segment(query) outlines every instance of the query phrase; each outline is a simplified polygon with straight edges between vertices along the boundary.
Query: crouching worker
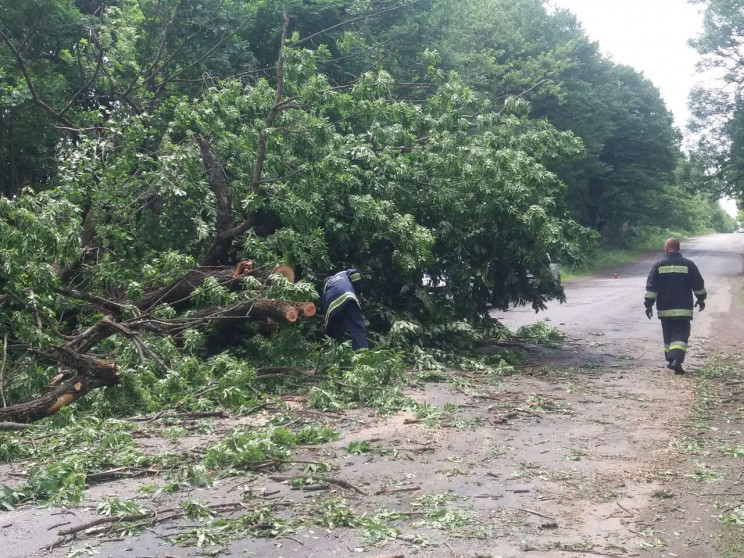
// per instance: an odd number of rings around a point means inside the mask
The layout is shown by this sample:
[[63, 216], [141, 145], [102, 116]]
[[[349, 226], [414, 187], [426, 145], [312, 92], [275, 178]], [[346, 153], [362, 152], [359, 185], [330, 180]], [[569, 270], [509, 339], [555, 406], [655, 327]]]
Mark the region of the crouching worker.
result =
[[325, 326], [327, 335], [337, 341], [341, 342], [347, 329], [352, 339], [352, 345], [355, 350], [368, 347], [367, 332], [358, 297], [361, 293], [361, 275], [356, 269], [350, 269], [336, 274], [327, 279], [324, 286], [322, 297], [322, 309], [325, 315]]

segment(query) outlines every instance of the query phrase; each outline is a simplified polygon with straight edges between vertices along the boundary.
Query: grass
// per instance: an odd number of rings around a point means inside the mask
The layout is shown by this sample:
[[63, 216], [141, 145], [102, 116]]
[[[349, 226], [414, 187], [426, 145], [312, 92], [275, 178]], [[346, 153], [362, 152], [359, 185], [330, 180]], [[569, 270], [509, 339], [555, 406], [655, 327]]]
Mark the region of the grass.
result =
[[[586, 264], [576, 267], [566, 267], [561, 269], [561, 275], [563, 282], [578, 278], [603, 272], [614, 272], [614, 268], [634, 262], [647, 253], [651, 251], [663, 252], [664, 241], [668, 238], [673, 237], [682, 241], [693, 235], [688, 232], [666, 230], [654, 232], [647, 232], [640, 235], [633, 248], [599, 248], [590, 255]], [[697, 234], [704, 234], [705, 231]]]

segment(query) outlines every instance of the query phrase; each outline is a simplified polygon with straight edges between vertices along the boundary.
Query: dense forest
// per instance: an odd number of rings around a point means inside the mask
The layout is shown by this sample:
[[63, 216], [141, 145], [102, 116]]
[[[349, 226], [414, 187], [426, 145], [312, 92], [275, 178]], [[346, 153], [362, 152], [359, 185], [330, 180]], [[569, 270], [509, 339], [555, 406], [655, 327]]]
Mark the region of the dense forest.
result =
[[[738, 93], [724, 99], [707, 90], [694, 94], [701, 146], [690, 155], [681, 150], [681, 135], [655, 86], [639, 72], [606, 59], [569, 12], [548, 9], [541, 0], [418, 0], [412, 1], [300, 0], [8, 0], [0, 10], [0, 284], [0, 335], [4, 341], [0, 387], [4, 406], [44, 393], [37, 406], [0, 408], [0, 419], [28, 421], [53, 413], [92, 389], [124, 382], [126, 389], [88, 404], [155, 408], [179, 389], [196, 394], [195, 384], [250, 378], [257, 366], [307, 366], [323, 336], [318, 321], [298, 320], [296, 303], [313, 302], [324, 277], [340, 269], [359, 268], [368, 283], [367, 316], [379, 347], [441, 342], [489, 325], [488, 309], [527, 303], [537, 309], [564, 293], [547, 267], [547, 257], [578, 263], [592, 247], [631, 245], [645, 234], [666, 229], [689, 233], [734, 230], [715, 200], [722, 194], [739, 195], [737, 170], [743, 123]], [[727, 2], [709, 2], [706, 35], [696, 43], [714, 67], [726, 64], [740, 13]], [[423, 272], [446, 279], [435, 294], [420, 285]], [[250, 258], [256, 272], [233, 275], [233, 267]], [[738, 65], [725, 74], [737, 92], [741, 77]], [[238, 397], [234, 383], [214, 405]], [[292, 269], [278, 278], [269, 272], [280, 264]], [[375, 352], [354, 359], [385, 359]], [[186, 406], [207, 404], [195, 395]]]

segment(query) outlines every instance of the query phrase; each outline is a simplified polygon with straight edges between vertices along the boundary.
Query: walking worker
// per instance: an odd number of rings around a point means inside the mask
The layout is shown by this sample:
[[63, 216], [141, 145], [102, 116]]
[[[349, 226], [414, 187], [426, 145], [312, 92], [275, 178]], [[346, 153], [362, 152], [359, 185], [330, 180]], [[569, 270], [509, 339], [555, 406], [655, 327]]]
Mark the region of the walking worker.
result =
[[[685, 374], [682, 365], [686, 355], [691, 328], [694, 306], [698, 306], [700, 311], [704, 311], [707, 294], [704, 285], [704, 281], [696, 265], [690, 260], [685, 258], [679, 253], [680, 243], [677, 239], [671, 238], [665, 241], [665, 257], [654, 264], [647, 280], [645, 298], [646, 315], [650, 320], [653, 315], [653, 307], [656, 302], [658, 316], [661, 321], [667, 365], [676, 374]], [[693, 307], [693, 293], [697, 300]]]
[[368, 347], [367, 332], [358, 297], [361, 293], [361, 276], [358, 270], [350, 269], [338, 273], [328, 278], [325, 283], [322, 296], [322, 309], [325, 315], [325, 326], [327, 335], [337, 341], [341, 342], [347, 329], [352, 339], [352, 345], [355, 350]]

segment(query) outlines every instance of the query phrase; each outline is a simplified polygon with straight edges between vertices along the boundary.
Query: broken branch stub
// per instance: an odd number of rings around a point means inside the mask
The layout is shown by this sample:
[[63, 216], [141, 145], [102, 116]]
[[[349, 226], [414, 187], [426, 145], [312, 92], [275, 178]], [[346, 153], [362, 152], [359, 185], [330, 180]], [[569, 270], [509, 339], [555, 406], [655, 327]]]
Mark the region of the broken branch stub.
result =
[[118, 385], [121, 381], [116, 363], [88, 355], [73, 354], [63, 353], [65, 357], [58, 359], [68, 366], [76, 362], [75, 373], [72, 377], [54, 386], [41, 396], [30, 400], [0, 409], [0, 422], [27, 423], [34, 422], [56, 413], [62, 408], [72, 403], [90, 391], [102, 387]]

